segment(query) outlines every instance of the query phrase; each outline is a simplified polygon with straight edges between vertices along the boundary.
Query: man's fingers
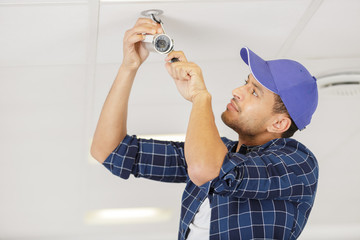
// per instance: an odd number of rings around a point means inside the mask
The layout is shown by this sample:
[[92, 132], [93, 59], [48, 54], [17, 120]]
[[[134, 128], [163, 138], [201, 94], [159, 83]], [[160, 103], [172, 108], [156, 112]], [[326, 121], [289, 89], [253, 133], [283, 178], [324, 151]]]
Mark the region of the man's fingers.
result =
[[186, 58], [184, 53], [181, 51], [172, 51], [172, 52], [168, 54], [169, 55], [165, 58], [165, 62], [166, 60], [167, 62], [174, 58], [176, 58], [181, 62], [188, 62]]
[[139, 34], [135, 35], [133, 35], [127, 38], [127, 44], [134, 44], [138, 42], [143, 41], [145, 39], [145, 35]]
[[163, 33], [162, 28], [160, 24], [153, 21], [153, 20], [146, 18], [139, 18], [137, 22], [133, 28], [134, 29], [135, 29], [142, 26], [148, 26], [148, 27], [156, 29], [156, 33]]
[[133, 44], [137, 42], [141, 41], [145, 39], [145, 34], [152, 35], [154, 35], [161, 32], [162, 30], [155, 25], [149, 24], [150, 23], [146, 23], [141, 25], [140, 25], [128, 30], [125, 34], [124, 39], [125, 42], [129, 44]]
[[170, 76], [174, 78], [172, 72], [172, 67], [170, 63], [168, 61], [165, 65], [166, 68]]
[[156, 26], [159, 24], [155, 22], [151, 19], [147, 18], [139, 18], [135, 24], [134, 27], [144, 24], [151, 24]]
[[190, 71], [191, 73], [191, 68], [189, 68], [186, 66], [181, 66], [176, 70], [178, 70], [178, 74], [179, 80], [190, 80], [191, 78], [189, 74]]
[[175, 63], [171, 63], [167, 62], [166, 65], [165, 65], [168, 72], [175, 80], [183, 80], [187, 81], [191, 79], [191, 77], [189, 73], [192, 71], [192, 65], [191, 65], [187, 63], [179, 62]]
[[150, 24], [146, 24], [138, 26], [137, 26], [131, 29], [126, 32], [127, 35], [142, 34], [152, 34], [152, 35], [156, 34], [158, 29], [157, 27]]
[[165, 65], [168, 72], [173, 79], [178, 80], [179, 80], [178, 71], [177, 65], [176, 67], [175, 65], [168, 62], [167, 61], [166, 65]]

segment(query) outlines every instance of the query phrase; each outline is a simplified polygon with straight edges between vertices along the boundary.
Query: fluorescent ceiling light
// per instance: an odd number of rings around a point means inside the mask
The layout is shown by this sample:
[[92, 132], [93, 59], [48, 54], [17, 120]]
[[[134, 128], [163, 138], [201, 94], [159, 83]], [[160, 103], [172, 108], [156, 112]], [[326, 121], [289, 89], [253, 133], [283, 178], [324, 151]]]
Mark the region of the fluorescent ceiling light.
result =
[[105, 224], [129, 224], [151, 222], [156, 222], [167, 221], [171, 219], [172, 213], [170, 210], [168, 210], [157, 208], [124, 208], [120, 209], [104, 209], [92, 211], [86, 214], [85, 218], [85, 222], [88, 224], [104, 225]]
[[186, 134], [160, 134], [158, 135], [137, 135], [137, 137], [142, 138], [148, 139], [152, 139], [168, 141], [185, 141]]
[[[101, 3], [116, 3], [131, 2], [131, 3], [134, 2], [179, 2], [179, 0], [155, 0], [157, 1], [151, 0], [100, 0]], [[191, 0], [181, 0], [181, 2], [188, 1], [193, 1]]]

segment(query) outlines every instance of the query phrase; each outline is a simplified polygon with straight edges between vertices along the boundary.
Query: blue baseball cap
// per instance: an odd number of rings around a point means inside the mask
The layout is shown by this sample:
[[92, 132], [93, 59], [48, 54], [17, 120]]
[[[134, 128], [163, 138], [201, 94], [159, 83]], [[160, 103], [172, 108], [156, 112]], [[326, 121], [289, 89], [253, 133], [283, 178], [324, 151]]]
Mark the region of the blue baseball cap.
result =
[[318, 92], [316, 78], [310, 74], [306, 68], [296, 61], [285, 59], [266, 61], [261, 58], [245, 46], [240, 52], [241, 57], [246, 64], [248, 65], [253, 76], [256, 80], [266, 88], [274, 93], [279, 95], [283, 102], [291, 118], [292, 118], [299, 130], [303, 129], [310, 123], [312, 116], [316, 109], [318, 104]]

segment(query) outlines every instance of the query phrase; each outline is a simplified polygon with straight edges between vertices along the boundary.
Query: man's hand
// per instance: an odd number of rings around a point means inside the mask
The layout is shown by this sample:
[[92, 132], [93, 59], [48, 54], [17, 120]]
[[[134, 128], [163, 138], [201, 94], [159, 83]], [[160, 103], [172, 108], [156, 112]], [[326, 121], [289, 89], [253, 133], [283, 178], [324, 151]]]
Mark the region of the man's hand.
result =
[[171, 76], [174, 80], [178, 90], [183, 97], [187, 100], [193, 102], [196, 97], [197, 96], [202, 93], [206, 93], [208, 94], [200, 67], [194, 63], [188, 62], [183, 52], [181, 51], [172, 51], [167, 57], [164, 61], [169, 61], [173, 58], [178, 58], [180, 62], [175, 62], [173, 63], [167, 62], [165, 66], [167, 70]]
[[123, 55], [124, 53], [122, 65], [127, 68], [132, 69], [138, 69], [143, 62], [145, 61], [149, 54], [149, 51], [143, 46], [142, 42], [145, 38], [145, 34], [154, 35], [162, 32], [161, 26], [157, 23], [150, 19], [144, 18], [139, 18], [133, 28], [125, 32], [123, 43]]

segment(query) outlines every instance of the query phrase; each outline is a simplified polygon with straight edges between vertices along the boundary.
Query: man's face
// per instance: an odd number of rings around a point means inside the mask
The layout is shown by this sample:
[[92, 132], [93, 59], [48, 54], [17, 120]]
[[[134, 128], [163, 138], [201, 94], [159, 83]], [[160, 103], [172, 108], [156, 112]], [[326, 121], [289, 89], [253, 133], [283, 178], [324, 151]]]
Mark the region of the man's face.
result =
[[222, 115], [222, 119], [225, 124], [241, 135], [251, 137], [253, 138], [267, 131], [267, 127], [271, 124], [271, 118], [274, 114], [273, 112], [274, 100], [274, 93], [264, 87], [250, 74], [247, 80], [243, 86], [237, 88], [232, 91], [233, 97]]

